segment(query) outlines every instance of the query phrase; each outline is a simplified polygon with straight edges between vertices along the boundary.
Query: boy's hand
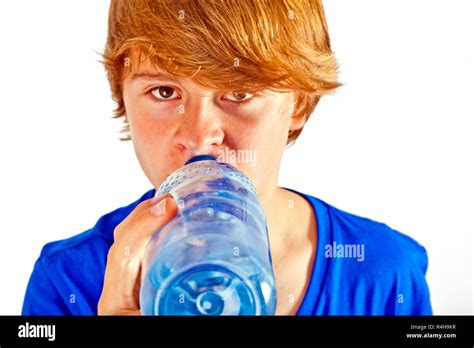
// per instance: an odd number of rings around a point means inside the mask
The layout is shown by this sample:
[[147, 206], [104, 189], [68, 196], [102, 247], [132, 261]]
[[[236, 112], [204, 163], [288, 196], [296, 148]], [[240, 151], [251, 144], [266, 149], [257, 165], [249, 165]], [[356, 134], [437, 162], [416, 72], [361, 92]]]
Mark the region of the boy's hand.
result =
[[114, 230], [114, 243], [108, 252], [103, 289], [98, 304], [98, 315], [140, 315], [139, 295], [140, 291], [142, 262], [143, 254], [148, 241], [157, 230], [175, 216], [178, 210], [176, 203], [170, 195], [164, 194], [158, 197], [149, 199], [140, 203]]

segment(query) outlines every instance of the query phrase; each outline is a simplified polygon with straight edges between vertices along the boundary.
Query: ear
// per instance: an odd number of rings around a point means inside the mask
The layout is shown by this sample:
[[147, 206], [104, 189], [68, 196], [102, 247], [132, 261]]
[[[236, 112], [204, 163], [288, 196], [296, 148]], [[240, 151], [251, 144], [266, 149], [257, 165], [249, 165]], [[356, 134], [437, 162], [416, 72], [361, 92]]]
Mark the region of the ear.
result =
[[[292, 117], [291, 117], [289, 130], [292, 131], [298, 130], [302, 128], [305, 124], [307, 119], [304, 115], [300, 115], [299, 114], [302, 112], [305, 107], [305, 103], [301, 103], [298, 109], [297, 109], [292, 112], [291, 113]], [[298, 115], [300, 116], [298, 118], [294, 115]]]

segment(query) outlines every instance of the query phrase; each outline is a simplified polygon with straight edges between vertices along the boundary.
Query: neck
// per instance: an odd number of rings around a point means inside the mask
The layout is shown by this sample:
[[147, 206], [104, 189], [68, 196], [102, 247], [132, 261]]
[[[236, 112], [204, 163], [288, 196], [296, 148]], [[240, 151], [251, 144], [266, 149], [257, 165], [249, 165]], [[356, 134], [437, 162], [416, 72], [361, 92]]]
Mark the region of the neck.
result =
[[272, 257], [274, 256], [277, 258], [284, 253], [288, 246], [290, 236], [288, 232], [292, 223], [292, 215], [293, 211], [292, 206], [291, 197], [289, 192], [281, 188], [275, 186], [259, 196], [259, 198], [264, 209], [267, 222], [268, 232], [271, 248]]

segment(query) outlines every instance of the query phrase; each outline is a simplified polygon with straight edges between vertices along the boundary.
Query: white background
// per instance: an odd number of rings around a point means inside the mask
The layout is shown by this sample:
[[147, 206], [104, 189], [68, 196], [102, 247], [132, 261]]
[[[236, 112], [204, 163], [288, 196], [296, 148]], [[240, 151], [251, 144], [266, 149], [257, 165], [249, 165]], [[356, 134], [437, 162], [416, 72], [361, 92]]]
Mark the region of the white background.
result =
[[[435, 314], [473, 314], [473, 308], [473, 178], [474, 120], [473, 95], [474, 72], [473, 25], [474, 1], [395, 0], [347, 1], [325, 1], [332, 46], [341, 65], [341, 81], [346, 84], [334, 95], [323, 99], [295, 145], [286, 151], [281, 169], [280, 184], [318, 197], [344, 210], [381, 221], [413, 237], [428, 249], [429, 257], [428, 279]], [[105, 42], [108, 1], [30, 1], [0, 1], [0, 128], [0, 209], [1, 219], [0, 248], [0, 314], [19, 314], [28, 279], [42, 246], [49, 241], [66, 238], [90, 228], [101, 215], [135, 200], [151, 187], [137, 162], [131, 144], [117, 141], [121, 122], [111, 118], [113, 106], [104, 71], [94, 50], [101, 51]]]

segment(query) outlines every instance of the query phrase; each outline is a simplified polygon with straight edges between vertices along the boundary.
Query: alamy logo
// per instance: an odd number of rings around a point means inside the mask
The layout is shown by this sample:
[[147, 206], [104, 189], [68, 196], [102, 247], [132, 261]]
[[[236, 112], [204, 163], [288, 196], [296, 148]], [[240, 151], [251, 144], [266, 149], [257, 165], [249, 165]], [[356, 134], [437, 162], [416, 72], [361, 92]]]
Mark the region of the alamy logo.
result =
[[230, 164], [234, 164], [239, 163], [249, 164], [251, 167], [255, 167], [257, 160], [257, 151], [255, 150], [248, 149], [230, 150], [226, 148], [226, 149], [219, 152], [217, 160], [221, 162], [226, 162]]
[[325, 257], [330, 258], [357, 258], [357, 262], [361, 262], [365, 260], [365, 244], [337, 244], [335, 241], [331, 244], [325, 244]]
[[55, 325], [39, 325], [29, 324], [27, 321], [25, 325], [19, 325], [18, 330], [18, 337], [23, 338], [48, 338], [49, 341], [55, 341]]

